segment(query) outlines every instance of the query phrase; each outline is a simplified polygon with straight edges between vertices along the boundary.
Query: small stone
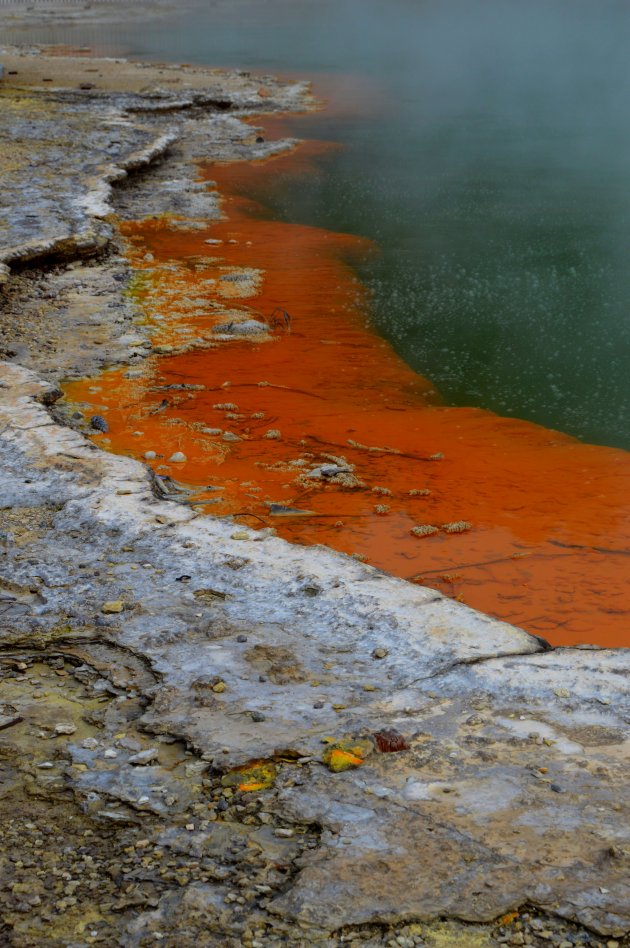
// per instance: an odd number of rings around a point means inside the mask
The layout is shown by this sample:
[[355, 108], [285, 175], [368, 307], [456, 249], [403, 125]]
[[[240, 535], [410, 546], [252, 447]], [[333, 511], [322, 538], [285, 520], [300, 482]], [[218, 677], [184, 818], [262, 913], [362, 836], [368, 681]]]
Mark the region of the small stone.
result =
[[134, 766], [145, 766], [158, 759], [158, 752], [157, 748], [150, 748], [129, 757], [128, 759], [128, 763]]
[[295, 834], [295, 830], [290, 828], [276, 828], [274, 831], [274, 835], [279, 838], [292, 838]]
[[237, 435], [233, 432], [229, 431], [225, 431], [222, 436], [222, 440], [226, 442], [240, 442], [242, 439]]
[[251, 711], [251, 717], [252, 721], [258, 723], [262, 722], [266, 720], [266, 716], [262, 712], [256, 711]]
[[382, 647], [378, 647], [373, 650], [372, 655], [373, 659], [383, 659], [387, 657], [389, 653], [389, 649]]
[[271, 440], [281, 440], [281, 432], [277, 429], [270, 429], [265, 433], [264, 438]]
[[74, 733], [77, 729], [75, 725], [71, 723], [63, 723], [57, 723], [54, 728], [54, 733], [57, 735], [70, 735]]
[[224, 681], [219, 681], [212, 686], [212, 692], [219, 694], [225, 692], [227, 686]]
[[248, 637], [247, 636], [243, 634], [239, 634], [237, 637], [237, 642], [242, 643], [244, 643], [248, 641]]
[[90, 424], [93, 429], [101, 432], [105, 433], [109, 431], [109, 427], [107, 421], [100, 415], [95, 415], [90, 418]]
[[123, 612], [124, 608], [124, 604], [122, 600], [115, 600], [111, 601], [108, 601], [102, 604], [101, 611], [104, 614], [118, 614]]
[[619, 942], [616, 940], [608, 940], [606, 944], [606, 948], [619, 948]]
[[148, 460], [152, 460], [156, 458], [157, 456], [155, 451], [149, 450], [144, 453], [144, 458]]
[[192, 823], [188, 823], [185, 827], [187, 831], [191, 832], [195, 830], [195, 825]]
[[187, 461], [186, 455], [182, 452], [178, 451], [178, 452], [173, 453], [169, 459], [169, 463], [183, 463]]
[[117, 758], [118, 755], [116, 750], [112, 748], [107, 748], [109, 749], [106, 749], [103, 756], [107, 759], [113, 759]]
[[413, 527], [410, 531], [411, 534], [417, 537], [426, 537], [434, 535], [439, 532], [438, 528], [433, 525], [427, 524], [421, 524]]
[[37, 765], [38, 769], [47, 770], [53, 769], [54, 765], [53, 762], [49, 761], [45, 761]]
[[81, 744], [82, 748], [90, 750], [95, 750], [98, 746], [98, 740], [92, 737], [87, 737], [89, 738], [84, 739]]
[[442, 529], [447, 533], [452, 534], [460, 533], [468, 531], [472, 528], [472, 524], [464, 520], [447, 523], [442, 525]]
[[393, 753], [409, 749], [409, 745], [405, 737], [394, 728], [385, 728], [380, 730], [373, 735], [378, 749], [381, 753]]

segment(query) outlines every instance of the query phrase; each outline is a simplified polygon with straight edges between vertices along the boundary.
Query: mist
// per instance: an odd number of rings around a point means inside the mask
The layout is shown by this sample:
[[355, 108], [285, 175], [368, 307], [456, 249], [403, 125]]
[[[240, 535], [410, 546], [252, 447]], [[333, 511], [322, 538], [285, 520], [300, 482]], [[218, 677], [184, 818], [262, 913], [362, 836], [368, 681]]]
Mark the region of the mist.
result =
[[296, 133], [334, 139], [345, 147], [307, 181], [280, 180], [264, 198], [273, 213], [288, 219], [368, 236], [380, 243], [381, 255], [360, 270], [372, 296], [370, 320], [414, 369], [434, 381], [446, 403], [474, 405], [535, 421], [597, 443], [630, 446], [627, 416], [630, 399], [630, 120], [629, 2], [618, 0], [222, 0], [179, 4], [173, 16], [133, 26], [124, 35], [77, 28], [28, 36], [34, 41], [88, 43], [134, 56], [212, 64], [322, 78], [324, 91], [342, 99], [351, 90], [349, 107], [296, 125]]

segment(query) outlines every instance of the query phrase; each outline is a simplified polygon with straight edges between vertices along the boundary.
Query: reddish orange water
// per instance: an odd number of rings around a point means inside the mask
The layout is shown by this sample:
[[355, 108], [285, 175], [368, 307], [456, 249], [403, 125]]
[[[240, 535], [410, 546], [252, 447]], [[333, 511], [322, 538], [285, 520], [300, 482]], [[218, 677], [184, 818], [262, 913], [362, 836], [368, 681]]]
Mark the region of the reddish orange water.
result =
[[[283, 537], [302, 544], [320, 543], [364, 557], [373, 565], [425, 585], [560, 644], [630, 645], [627, 587], [630, 522], [628, 506], [630, 455], [620, 450], [585, 445], [559, 433], [476, 409], [441, 407], [430, 383], [414, 374], [366, 325], [366, 298], [352, 263], [378, 250], [356, 237], [265, 219], [264, 209], [243, 195], [273, 174], [308, 174], [329, 145], [311, 142], [284, 156], [263, 162], [210, 166], [204, 172], [224, 196], [225, 219], [202, 230], [176, 231], [163, 219], [124, 225], [131, 262], [146, 278], [137, 291], [148, 315], [159, 316], [155, 340], [177, 346], [193, 337], [209, 347], [148, 359], [140, 378], [128, 379], [122, 369], [66, 386], [68, 397], [107, 417], [111, 450], [141, 458], [150, 449], [159, 455], [149, 464], [189, 485], [220, 487], [206, 511], [219, 515], [242, 514], [242, 523], [274, 526]], [[217, 344], [211, 326], [227, 321], [216, 305], [268, 319], [277, 306], [291, 314], [291, 331], [276, 325], [268, 341], [244, 340]], [[302, 476], [330, 456], [348, 461], [363, 486], [352, 489]], [[228, 271], [245, 267], [263, 271], [250, 297], [238, 296], [240, 284], [222, 280]], [[305, 515], [274, 516], [268, 501], [312, 512]], [[202, 428], [230, 430], [243, 440], [229, 443]], [[421, 524], [440, 528], [434, 535], [418, 537], [410, 531]], [[204, 386], [199, 390], [168, 390], [163, 387], [182, 383]], [[442, 525], [463, 521], [470, 527], [450, 533]], [[167, 461], [176, 450], [187, 455], [185, 464]], [[270, 429], [281, 432], [278, 440], [264, 437]]]

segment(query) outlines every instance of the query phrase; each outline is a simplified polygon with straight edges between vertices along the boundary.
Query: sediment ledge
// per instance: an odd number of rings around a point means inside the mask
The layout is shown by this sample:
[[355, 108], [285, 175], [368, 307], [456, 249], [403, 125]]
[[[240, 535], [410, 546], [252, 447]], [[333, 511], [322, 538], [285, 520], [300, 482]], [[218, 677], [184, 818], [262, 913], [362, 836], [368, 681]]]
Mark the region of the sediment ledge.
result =
[[[95, 306], [88, 331], [103, 333], [97, 355], [68, 340], [67, 294], [74, 293], [77, 310], [85, 303], [78, 280], [108, 301], [126, 267], [117, 257], [114, 219], [104, 237], [114, 253], [104, 260], [79, 262], [9, 280], [4, 324], [6, 345], [12, 345], [11, 321], [24, 311], [19, 354], [0, 364], [0, 538], [4, 553], [0, 574], [0, 765], [3, 771], [0, 935], [10, 944], [251, 945], [357, 944], [384, 945], [606, 944], [630, 931], [628, 783], [629, 651], [549, 648], [529, 634], [325, 549], [291, 546], [269, 533], [206, 517], [156, 494], [150, 472], [139, 462], [105, 453], [53, 417], [59, 375], [102, 362], [130, 359], [124, 324], [133, 320], [133, 304], [106, 312]], [[197, 149], [247, 157], [265, 154], [250, 127], [209, 107], [182, 129], [165, 132], [158, 117], [139, 147], [133, 122], [127, 157], [150, 155], [172, 133], [168, 160], [155, 171], [158, 180], [178, 181], [164, 197], [150, 176], [120, 202], [157, 211], [175, 196], [188, 218], [218, 213], [214, 197], [184, 185]], [[110, 202], [111, 163], [95, 177], [76, 172], [65, 196], [77, 216], [30, 217], [28, 240], [71, 239], [91, 228]], [[269, 84], [256, 107], [303, 106], [304, 88]], [[38, 348], [35, 314], [43, 284], [60, 291], [44, 305], [53, 341], [47, 353]], [[212, 99], [229, 97], [229, 80], [216, 77]]]

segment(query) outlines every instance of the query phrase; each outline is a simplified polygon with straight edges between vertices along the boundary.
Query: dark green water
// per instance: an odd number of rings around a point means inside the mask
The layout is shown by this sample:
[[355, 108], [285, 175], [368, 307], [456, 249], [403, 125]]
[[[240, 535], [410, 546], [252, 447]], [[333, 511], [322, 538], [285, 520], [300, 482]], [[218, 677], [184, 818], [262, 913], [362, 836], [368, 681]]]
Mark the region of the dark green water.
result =
[[383, 252], [361, 275], [372, 292], [372, 323], [417, 371], [433, 380], [447, 403], [480, 406], [563, 430], [591, 442], [630, 447], [630, 54], [630, 1], [610, 0], [218, 0], [214, 3], [182, 4], [171, 19], [97, 35], [81, 29], [31, 38], [115, 46], [129, 55], [313, 75], [352, 76], [361, 102], [354, 114], [306, 121], [304, 127], [345, 145], [307, 180], [279, 179], [263, 199], [278, 217], [372, 237]]

